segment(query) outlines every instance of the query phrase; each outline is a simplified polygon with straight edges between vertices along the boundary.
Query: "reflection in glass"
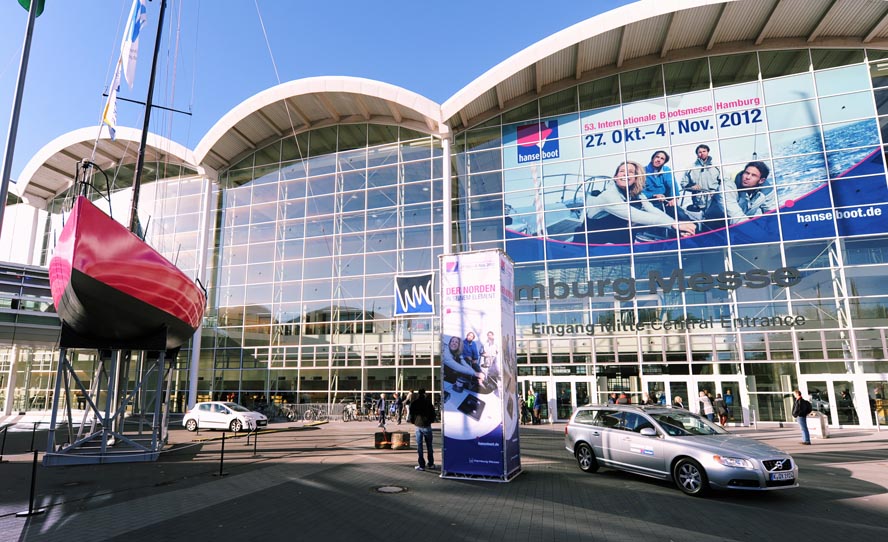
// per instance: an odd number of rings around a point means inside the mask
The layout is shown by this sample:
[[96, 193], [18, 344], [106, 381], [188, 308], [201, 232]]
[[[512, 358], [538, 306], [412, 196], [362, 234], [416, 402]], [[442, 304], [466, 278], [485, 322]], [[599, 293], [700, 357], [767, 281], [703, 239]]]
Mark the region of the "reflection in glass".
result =
[[[713, 87], [718, 87], [757, 80], [758, 76], [758, 61], [755, 53], [744, 53], [734, 55], [714, 56], [709, 59]], [[721, 100], [716, 89], [716, 101]]]
[[560, 115], [577, 111], [577, 88], [573, 87], [547, 96], [540, 99], [540, 116], [544, 117]]
[[708, 59], [704, 58], [700, 58], [686, 61], [670, 63], [664, 65], [666, 95], [670, 95], [679, 93], [692, 92], [696, 90], [709, 89], [709, 66]]
[[759, 53], [759, 60], [762, 78], [766, 79], [803, 72], [810, 70], [810, 63], [809, 52], [806, 48], [799, 50], [775, 51], [763, 51]]
[[618, 104], [620, 99], [619, 88], [619, 77], [615, 75], [583, 84], [578, 87], [579, 93], [580, 110], [588, 110], [611, 105]]
[[864, 62], [864, 51], [861, 49], [811, 49], [812, 64], [814, 69], [818, 70]]
[[662, 65], [659, 65], [628, 72], [620, 73], [621, 97], [624, 104], [635, 101], [664, 95]]

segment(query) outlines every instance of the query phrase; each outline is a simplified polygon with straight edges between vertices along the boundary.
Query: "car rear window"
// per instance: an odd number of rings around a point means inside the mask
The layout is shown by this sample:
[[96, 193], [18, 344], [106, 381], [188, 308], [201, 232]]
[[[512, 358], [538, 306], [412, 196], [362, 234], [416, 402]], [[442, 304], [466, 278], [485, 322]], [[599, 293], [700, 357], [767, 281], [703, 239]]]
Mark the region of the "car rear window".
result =
[[598, 411], [594, 421], [594, 425], [607, 428], [619, 428], [621, 421], [621, 411], [610, 409], [603, 409]]
[[576, 423], [588, 425], [593, 425], [595, 416], [595, 411], [591, 410], [581, 410], [576, 413], [574, 420], [575, 424]]

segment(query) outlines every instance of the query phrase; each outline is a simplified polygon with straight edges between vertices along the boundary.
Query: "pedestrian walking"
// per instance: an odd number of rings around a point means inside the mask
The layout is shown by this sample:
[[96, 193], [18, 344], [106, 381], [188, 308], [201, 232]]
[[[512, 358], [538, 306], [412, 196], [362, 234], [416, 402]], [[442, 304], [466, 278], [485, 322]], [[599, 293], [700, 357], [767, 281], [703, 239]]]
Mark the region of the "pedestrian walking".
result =
[[530, 411], [528, 407], [527, 400], [519, 394], [519, 403], [521, 411], [521, 424], [528, 424], [531, 418]]
[[725, 426], [727, 422], [727, 407], [724, 399], [720, 393], [717, 394], [713, 405], [715, 412], [718, 417], [720, 425]]
[[378, 427], [385, 427], [386, 415], [386, 399], [384, 393], [380, 393], [379, 397], [376, 402], [375, 406], [377, 411], [378, 417]]
[[395, 394], [396, 398], [395, 406], [397, 415], [397, 424], [400, 425], [402, 421], [402, 417], [403, 413], [404, 405], [405, 394], [401, 393]]
[[541, 424], [541, 409], [543, 398], [538, 394], [534, 396], [534, 401], [532, 410], [533, 424]]
[[710, 422], [714, 422], [714, 408], [706, 390], [701, 390], [699, 393], [700, 413], [704, 415]]

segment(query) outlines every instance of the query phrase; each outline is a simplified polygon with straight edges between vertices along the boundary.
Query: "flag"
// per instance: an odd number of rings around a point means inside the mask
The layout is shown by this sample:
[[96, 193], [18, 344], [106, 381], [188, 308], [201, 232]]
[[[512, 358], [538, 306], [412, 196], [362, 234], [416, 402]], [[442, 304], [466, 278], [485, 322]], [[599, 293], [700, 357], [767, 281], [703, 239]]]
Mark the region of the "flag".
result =
[[127, 22], [126, 30], [121, 45], [121, 53], [120, 57], [123, 64], [123, 74], [126, 81], [131, 89], [134, 83], [136, 63], [138, 55], [138, 43], [142, 28], [145, 26], [147, 19], [147, 13], [146, 0], [133, 0], [133, 4]]
[[120, 82], [120, 76], [122, 69], [122, 59], [119, 59], [114, 71], [114, 75], [108, 95], [108, 99], [103, 111], [102, 122], [108, 126], [112, 141], [115, 139], [117, 119], [117, 94]]

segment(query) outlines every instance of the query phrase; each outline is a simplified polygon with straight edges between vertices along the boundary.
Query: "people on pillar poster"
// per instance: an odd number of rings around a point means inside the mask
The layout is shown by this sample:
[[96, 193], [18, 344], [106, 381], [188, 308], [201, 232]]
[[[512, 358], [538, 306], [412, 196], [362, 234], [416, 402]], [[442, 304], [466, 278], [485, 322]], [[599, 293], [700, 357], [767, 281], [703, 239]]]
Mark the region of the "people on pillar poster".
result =
[[514, 309], [511, 299], [512, 284], [504, 286], [498, 261], [504, 257], [499, 250], [446, 256], [442, 269], [442, 385], [443, 475], [457, 477], [471, 476], [507, 479], [521, 467], [518, 452], [517, 421], [516, 382], [514, 364]]

